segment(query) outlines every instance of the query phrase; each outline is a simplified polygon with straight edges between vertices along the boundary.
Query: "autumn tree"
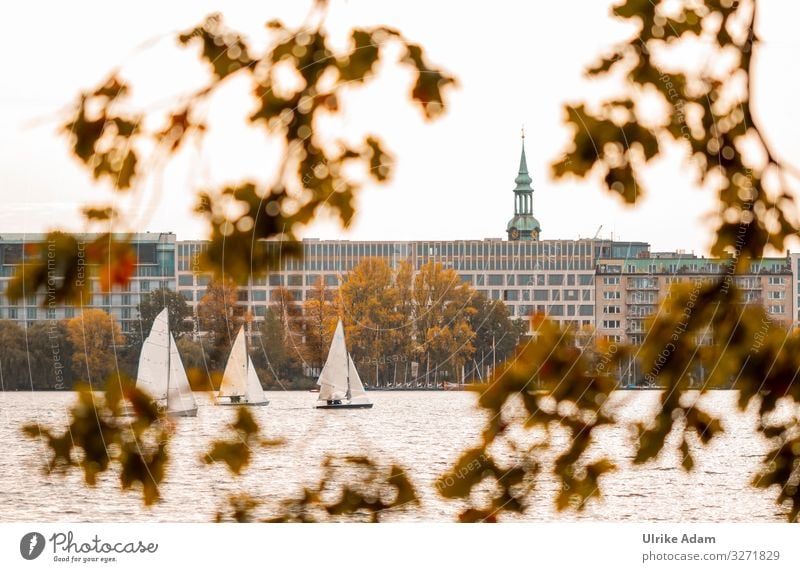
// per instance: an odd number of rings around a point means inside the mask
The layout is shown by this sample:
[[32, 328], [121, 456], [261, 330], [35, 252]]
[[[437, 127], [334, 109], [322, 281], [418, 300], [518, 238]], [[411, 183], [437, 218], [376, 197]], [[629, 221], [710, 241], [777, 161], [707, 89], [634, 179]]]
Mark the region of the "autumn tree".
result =
[[209, 368], [217, 370], [224, 369], [225, 361], [239, 329], [244, 322], [244, 308], [238, 304], [239, 298], [238, 288], [231, 280], [225, 281], [213, 281], [208, 284], [205, 294], [197, 305], [198, 326], [204, 346], [207, 350]]
[[29, 390], [33, 389], [28, 370], [29, 356], [25, 343], [25, 331], [14, 321], [3, 319], [0, 323], [0, 346], [4, 349], [0, 354], [0, 365], [4, 390]]
[[202, 339], [195, 340], [188, 336], [183, 336], [181, 339], [177, 340], [176, 345], [180, 355], [187, 374], [187, 377], [193, 390], [198, 391], [202, 391], [217, 390], [221, 381], [221, 372], [216, 371], [212, 371], [209, 355]]
[[474, 333], [473, 344], [475, 350], [473, 363], [469, 367], [471, 375], [483, 376], [489, 366], [496, 367], [511, 358], [521, 338], [528, 330], [528, 320], [513, 320], [506, 305], [501, 300], [490, 300], [481, 292], [475, 292], [471, 299], [470, 306], [475, 310], [467, 316], [471, 328]]
[[117, 358], [116, 353], [123, 345], [125, 341], [120, 329], [119, 325], [112, 315], [98, 309], [85, 309], [82, 313], [69, 321], [67, 326], [69, 339], [74, 349], [72, 357], [72, 369], [76, 379], [85, 380], [94, 387], [102, 387], [112, 373], [117, 370]]
[[472, 342], [474, 334], [468, 317], [476, 312], [472, 305], [472, 298], [475, 293], [471, 286], [462, 282], [455, 270], [443, 268], [441, 264], [431, 261], [422, 266], [414, 279], [413, 296], [415, 308], [414, 320], [417, 341], [421, 344], [420, 356], [426, 363], [426, 377], [441, 381], [443, 376], [453, 381], [461, 379], [462, 369], [476, 350]]
[[293, 347], [286, 321], [276, 307], [270, 306], [266, 311], [264, 318], [259, 325], [260, 336], [256, 338], [255, 346], [251, 351], [253, 361], [257, 368], [266, 372], [270, 379], [276, 383], [285, 382], [292, 382], [302, 374], [302, 360], [298, 351]]
[[285, 346], [292, 362], [295, 362], [300, 370], [308, 361], [308, 348], [305, 342], [305, 320], [302, 303], [294, 298], [297, 296], [285, 287], [279, 287], [272, 290], [269, 307], [276, 319], [280, 319], [283, 331], [283, 338], [285, 342]]
[[138, 313], [138, 319], [132, 333], [127, 335], [130, 343], [134, 336], [140, 340], [146, 338], [156, 317], [165, 307], [168, 311], [169, 329], [176, 341], [185, 335], [189, 334], [193, 331], [192, 310], [183, 295], [168, 289], [157, 289], [142, 295], [137, 307]]
[[192, 340], [190, 337], [184, 337], [175, 342], [186, 370], [194, 369], [205, 370], [207, 365], [203, 347], [201, 342]]
[[[403, 316], [412, 316], [415, 310], [415, 302], [413, 294], [414, 280], [414, 270], [409, 260], [403, 260], [398, 263], [394, 273], [394, 284], [396, 291], [396, 303], [397, 311]], [[411, 323], [406, 322], [403, 328], [412, 326]], [[406, 340], [412, 336], [405, 336]]]
[[74, 379], [72, 368], [73, 347], [70, 338], [67, 322], [51, 320], [36, 322], [29, 326], [25, 333], [30, 375], [33, 387], [39, 389], [72, 389]]
[[328, 288], [322, 281], [318, 281], [308, 293], [309, 298], [303, 304], [303, 331], [306, 351], [305, 356], [310, 365], [320, 368], [324, 365], [335, 328], [340, 316], [339, 301], [335, 291]]
[[407, 360], [411, 329], [409, 325], [413, 319], [412, 314], [402, 315], [402, 309], [412, 311], [411, 305], [400, 306], [401, 295], [392, 269], [384, 259], [368, 258], [363, 260], [348, 273], [347, 279], [340, 288], [347, 340], [351, 352], [363, 379], [375, 384], [388, 377], [389, 369], [400, 355]]

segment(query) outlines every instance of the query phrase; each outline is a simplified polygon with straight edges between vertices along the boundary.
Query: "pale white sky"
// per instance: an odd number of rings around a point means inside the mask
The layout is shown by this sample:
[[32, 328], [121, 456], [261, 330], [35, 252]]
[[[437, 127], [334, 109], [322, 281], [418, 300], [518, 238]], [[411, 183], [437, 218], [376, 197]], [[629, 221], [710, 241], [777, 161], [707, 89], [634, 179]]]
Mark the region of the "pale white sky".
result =
[[[606, 47], [626, 36], [630, 29], [608, 17], [610, 2], [591, 0], [539, 3], [503, 2], [485, 3], [412, 1], [393, 3], [364, 0], [332, 0], [327, 26], [340, 41], [348, 26], [389, 24], [428, 49], [430, 58], [458, 77], [461, 87], [451, 93], [449, 113], [432, 124], [424, 123], [418, 111], [405, 100], [409, 76], [391, 69], [373, 88], [350, 94], [341, 126], [349, 137], [370, 129], [380, 134], [398, 161], [391, 184], [367, 188], [358, 199], [358, 215], [348, 231], [323, 220], [305, 231], [307, 237], [365, 239], [433, 239], [501, 237], [513, 212], [513, 187], [519, 160], [521, 124], [525, 124], [527, 156], [534, 187], [534, 212], [542, 225], [542, 239], [592, 237], [602, 223], [601, 236], [650, 242], [655, 250], [707, 251], [710, 240], [714, 196], [694, 188], [681, 154], [672, 153], [651, 168], [644, 180], [649, 193], [636, 210], [625, 208], [618, 199], [600, 190], [597, 179], [552, 181], [549, 165], [562, 151], [570, 133], [563, 125], [562, 102], [601, 97], [607, 87], [591, 85], [581, 73]], [[174, 32], [193, 27], [208, 13], [221, 10], [228, 25], [251, 36], [256, 44], [265, 22], [276, 17], [294, 25], [304, 18], [309, 3], [280, 1], [244, 2], [139, 2], [113, 6], [107, 2], [52, 2], [17, 3], [6, 8], [0, 50], [4, 57], [0, 88], [0, 232], [41, 232], [57, 227], [82, 230], [78, 207], [89, 202], [107, 202], [111, 196], [106, 186], [96, 184], [68, 153], [66, 138], [57, 135], [58, 111], [81, 90], [93, 87], [115, 66], [133, 83], [137, 102], [152, 103], [200, 84], [204, 76], [194, 49], [176, 48]], [[163, 173], [160, 190], [152, 180], [121, 203], [137, 230], [172, 231], [181, 239], [204, 237], [205, 225], [191, 213], [198, 186], [227, 183], [250, 175], [265, 180], [270, 172], [270, 153], [260, 132], [243, 127], [243, 121], [254, 103], [244, 84], [231, 84], [208, 111], [213, 130], [203, 153], [185, 152]], [[796, 55], [800, 46], [795, 33], [800, 5], [776, 0], [762, 1], [760, 31], [765, 43], [759, 51], [756, 101], [759, 120], [779, 155], [800, 164], [798, 129]]]

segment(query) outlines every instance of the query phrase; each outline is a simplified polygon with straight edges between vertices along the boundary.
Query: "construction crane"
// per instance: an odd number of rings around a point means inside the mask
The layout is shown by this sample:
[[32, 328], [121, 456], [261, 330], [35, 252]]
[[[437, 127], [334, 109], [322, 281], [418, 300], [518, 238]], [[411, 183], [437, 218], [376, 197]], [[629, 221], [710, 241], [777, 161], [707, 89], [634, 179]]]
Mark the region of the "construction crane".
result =
[[593, 238], [596, 239], [597, 239], [603, 227], [602, 223], [598, 228]]

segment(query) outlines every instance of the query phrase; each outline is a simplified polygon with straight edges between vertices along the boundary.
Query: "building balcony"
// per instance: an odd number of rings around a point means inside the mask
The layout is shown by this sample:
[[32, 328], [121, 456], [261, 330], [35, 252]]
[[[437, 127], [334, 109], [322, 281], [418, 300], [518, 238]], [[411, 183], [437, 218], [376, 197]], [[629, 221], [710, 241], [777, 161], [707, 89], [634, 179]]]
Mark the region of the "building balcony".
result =
[[624, 302], [629, 306], [653, 306], [657, 303], [657, 299], [645, 299], [634, 297], [627, 297]]

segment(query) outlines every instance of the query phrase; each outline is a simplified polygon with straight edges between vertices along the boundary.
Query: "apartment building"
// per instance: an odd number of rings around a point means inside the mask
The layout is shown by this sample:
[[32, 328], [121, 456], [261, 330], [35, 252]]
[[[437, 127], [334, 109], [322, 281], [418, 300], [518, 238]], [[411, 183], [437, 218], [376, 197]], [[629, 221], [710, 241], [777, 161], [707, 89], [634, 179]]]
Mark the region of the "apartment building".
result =
[[[633, 259], [599, 259], [597, 267], [595, 285], [597, 334], [617, 342], [641, 344], [646, 332], [646, 320], [657, 312], [661, 302], [667, 295], [671, 286], [677, 283], [693, 283], [716, 280], [725, 272], [726, 260], [699, 257], [680, 253], [656, 253]], [[797, 263], [792, 264], [788, 258], [765, 258], [751, 263], [748, 272], [733, 279], [736, 286], [743, 290], [744, 303], [763, 304], [771, 318], [789, 327], [795, 319], [794, 292], [797, 281]]]

